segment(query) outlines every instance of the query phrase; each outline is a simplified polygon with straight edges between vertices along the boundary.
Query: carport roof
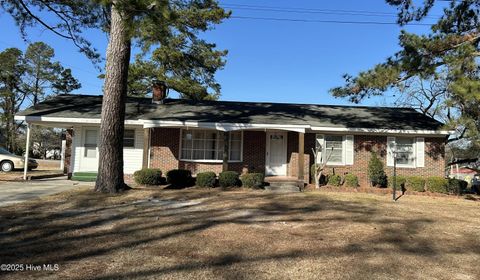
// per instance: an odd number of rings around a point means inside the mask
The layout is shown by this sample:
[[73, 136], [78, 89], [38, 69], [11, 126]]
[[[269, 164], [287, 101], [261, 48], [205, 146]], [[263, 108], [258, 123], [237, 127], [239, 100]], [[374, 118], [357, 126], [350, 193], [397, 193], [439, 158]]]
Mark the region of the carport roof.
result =
[[[266, 124], [291, 125], [302, 125], [314, 127], [356, 128], [410, 130], [440, 130], [443, 124], [412, 109], [406, 108], [351, 106], [303, 104], [270, 103], [252, 102], [214, 101], [196, 101], [180, 99], [166, 99], [163, 104], [153, 104], [150, 98], [142, 98], [128, 97], [126, 104], [126, 120], [172, 121], [208, 123]], [[102, 100], [102, 96], [82, 95], [58, 95], [18, 113], [17, 116], [32, 117], [41, 117], [64, 118], [66, 123], [71, 118], [100, 119]]]

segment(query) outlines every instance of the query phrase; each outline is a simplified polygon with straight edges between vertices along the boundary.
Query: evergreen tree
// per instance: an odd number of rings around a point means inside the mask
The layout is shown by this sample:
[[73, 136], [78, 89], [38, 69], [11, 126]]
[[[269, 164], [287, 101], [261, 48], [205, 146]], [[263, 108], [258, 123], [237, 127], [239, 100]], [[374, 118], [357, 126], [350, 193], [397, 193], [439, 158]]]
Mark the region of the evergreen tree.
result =
[[24, 55], [21, 50], [14, 48], [8, 48], [0, 53], [0, 115], [5, 133], [4, 138], [5, 145], [7, 149], [13, 152], [18, 150], [18, 141], [15, 140], [18, 136], [20, 124], [14, 120], [14, 116], [22, 107], [34, 105], [46, 98], [52, 94], [61, 93], [67, 93], [81, 86], [73, 76], [70, 69], [65, 69], [59, 62], [53, 61], [54, 53], [53, 48], [42, 42], [37, 42], [28, 46], [27, 50]]
[[[221, 8], [216, 0], [100, 0], [69, 1], [59, 0], [52, 1], [36, 0], [5, 0], [0, 2], [1, 7], [12, 15], [25, 36], [27, 27], [39, 24], [61, 37], [71, 41], [94, 62], [101, 60], [98, 52], [85, 37], [82, 31], [88, 28], [99, 28], [109, 33], [109, 40], [106, 55], [106, 64], [99, 147], [99, 170], [95, 190], [103, 192], [118, 192], [126, 189], [123, 177], [123, 140], [125, 112], [125, 100], [127, 95], [128, 73], [132, 40], [142, 48], [144, 53], [148, 53], [152, 46], [173, 50], [181, 47], [182, 53], [189, 49], [206, 48], [212, 51], [191, 52], [192, 59], [202, 61], [201, 55], [213, 52], [214, 45], [204, 43], [198, 36], [199, 32], [208, 30], [229, 16], [228, 12]], [[42, 19], [46, 14], [51, 15], [48, 22]]]
[[27, 95], [27, 91], [24, 89], [23, 80], [26, 70], [22, 52], [18, 49], [14, 48], [8, 48], [0, 53], [0, 119], [3, 127], [2, 140], [5, 144], [5, 148], [11, 151], [15, 151], [17, 147], [16, 146], [15, 138], [18, 127], [14, 119], [15, 114], [23, 103]]
[[371, 155], [368, 165], [368, 175], [372, 186], [377, 187], [385, 187], [387, 184], [387, 176], [384, 170], [384, 167], [382, 161], [380, 160], [375, 152], [372, 152]]
[[62, 69], [56, 79], [53, 81], [52, 86], [53, 92], [56, 94], [67, 94], [73, 91], [74, 90], [81, 88], [81, 83], [73, 77], [71, 70], [72, 69]]
[[[448, 106], [458, 111], [460, 115], [452, 121], [449, 125], [468, 128], [466, 136], [478, 141], [480, 133], [480, 111], [478, 107], [480, 100], [480, 79], [477, 58], [480, 53], [479, 46], [480, 32], [478, 28], [480, 22], [479, 13], [480, 1], [466, 0], [464, 1], [451, 1], [441, 17], [435, 25], [433, 25], [429, 34], [419, 35], [402, 31], [399, 40], [401, 50], [370, 70], [364, 71], [355, 76], [345, 75], [345, 86], [334, 88], [330, 92], [337, 97], [347, 97], [351, 101], [357, 103], [368, 97], [382, 95], [390, 89], [405, 87], [406, 83], [414, 79], [437, 79], [444, 74], [448, 95], [446, 102]], [[398, 23], [402, 26], [412, 21], [419, 21], [426, 17], [430, 12], [434, 4], [440, 1], [431, 0], [425, 1], [421, 6], [417, 6], [410, 0], [386, 0], [389, 4], [398, 8]]]

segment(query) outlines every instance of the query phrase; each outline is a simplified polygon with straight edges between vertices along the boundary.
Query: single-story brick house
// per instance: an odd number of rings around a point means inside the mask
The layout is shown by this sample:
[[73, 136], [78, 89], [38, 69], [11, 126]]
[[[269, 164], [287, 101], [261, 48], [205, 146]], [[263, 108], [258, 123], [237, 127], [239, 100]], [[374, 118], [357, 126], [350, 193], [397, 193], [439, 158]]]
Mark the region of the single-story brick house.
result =
[[[221, 172], [226, 169], [240, 172], [245, 168], [255, 172], [263, 172], [268, 176], [287, 176], [309, 181], [310, 166], [314, 163], [313, 152], [318, 151], [320, 161], [329, 153], [328, 172], [337, 174], [352, 173], [359, 176], [361, 183], [367, 183], [367, 165], [372, 151], [376, 151], [383, 161], [388, 175], [392, 175], [394, 162], [393, 150], [397, 150], [397, 172], [401, 175], [444, 176], [445, 164], [444, 157], [445, 143], [450, 131], [443, 130], [441, 123], [412, 109], [400, 108], [299, 104], [216, 101], [196, 101], [165, 98], [162, 87], [154, 89], [154, 98], [127, 98], [124, 144], [124, 170], [127, 175], [143, 167], [158, 168], [165, 172], [172, 169], [189, 169], [194, 174], [205, 171]], [[15, 118], [31, 124], [68, 128], [68, 138], [72, 140], [71, 151], [70, 172], [96, 171], [98, 166], [98, 143], [102, 96], [76, 95], [60, 95], [19, 113]], [[222, 156], [227, 149], [227, 157]]]

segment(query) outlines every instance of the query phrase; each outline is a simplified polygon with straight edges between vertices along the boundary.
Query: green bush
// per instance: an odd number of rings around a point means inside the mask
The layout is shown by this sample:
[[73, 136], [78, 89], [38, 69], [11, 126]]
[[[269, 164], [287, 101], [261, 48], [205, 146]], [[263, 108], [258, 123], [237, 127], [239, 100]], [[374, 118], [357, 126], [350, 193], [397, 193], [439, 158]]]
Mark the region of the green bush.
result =
[[442, 177], [436, 176], [431, 176], [433, 177], [428, 177], [426, 180], [426, 189], [431, 192], [440, 193], [448, 193], [448, 180]]
[[137, 184], [144, 185], [160, 185], [162, 182], [162, 174], [161, 170], [157, 169], [150, 169], [146, 168], [134, 172], [134, 179]]
[[340, 186], [341, 184], [342, 179], [340, 175], [334, 174], [332, 174], [328, 176], [328, 184], [334, 186]]
[[387, 185], [387, 178], [382, 161], [380, 160], [375, 152], [371, 152], [371, 157], [368, 164], [368, 175], [373, 186], [386, 187]]
[[425, 191], [425, 179], [419, 176], [411, 176], [406, 178], [405, 188], [408, 190], [412, 191], [423, 192]]
[[388, 178], [388, 183], [389, 187], [393, 189], [393, 186], [395, 177], [396, 177], [396, 186], [397, 190], [399, 190], [403, 188], [405, 188], [406, 181], [406, 177], [405, 176], [393, 176]]
[[193, 181], [191, 171], [187, 170], [179, 169], [173, 169], [175, 170], [170, 170], [167, 174], [167, 182], [172, 185], [175, 186], [182, 187], [191, 186]]
[[242, 183], [242, 186], [249, 188], [259, 188], [263, 186], [264, 182], [264, 174], [262, 173], [248, 173], [243, 175], [242, 175], [240, 179]]
[[354, 187], [354, 188], [358, 187], [359, 183], [358, 177], [356, 175], [352, 174], [346, 174], [345, 177], [345, 185], [348, 187]]
[[226, 171], [219, 174], [219, 185], [222, 187], [229, 187], [240, 186], [239, 173], [234, 171]]
[[468, 184], [466, 181], [453, 178], [448, 180], [447, 191], [449, 193], [457, 194], [458, 195], [464, 193], [467, 188]]
[[198, 173], [196, 177], [196, 185], [200, 187], [215, 187], [216, 181], [216, 174], [213, 172], [204, 172], [202, 173]]

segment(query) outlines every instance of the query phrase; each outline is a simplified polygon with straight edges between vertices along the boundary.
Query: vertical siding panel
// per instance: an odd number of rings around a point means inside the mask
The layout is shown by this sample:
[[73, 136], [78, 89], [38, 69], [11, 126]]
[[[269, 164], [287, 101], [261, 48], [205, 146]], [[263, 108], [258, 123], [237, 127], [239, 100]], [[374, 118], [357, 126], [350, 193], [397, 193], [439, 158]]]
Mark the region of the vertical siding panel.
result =
[[[135, 144], [134, 148], [124, 148], [124, 174], [132, 174], [136, 171], [142, 169], [143, 151], [143, 141], [144, 143], [143, 134], [143, 129], [135, 128]], [[125, 129], [131, 129], [130, 127]]]

